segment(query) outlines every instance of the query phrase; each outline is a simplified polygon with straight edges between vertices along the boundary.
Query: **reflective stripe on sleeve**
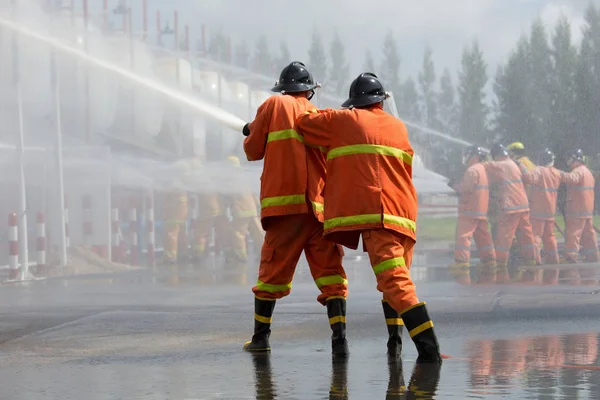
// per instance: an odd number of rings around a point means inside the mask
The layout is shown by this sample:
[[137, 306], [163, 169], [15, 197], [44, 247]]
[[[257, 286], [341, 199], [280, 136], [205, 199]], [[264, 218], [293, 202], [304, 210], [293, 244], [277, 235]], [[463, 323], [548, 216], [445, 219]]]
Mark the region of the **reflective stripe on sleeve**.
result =
[[328, 152], [327, 157], [328, 160], [343, 156], [359, 154], [378, 154], [386, 156], [391, 156], [399, 158], [408, 165], [412, 165], [412, 155], [405, 151], [400, 149], [388, 146], [367, 144], [358, 144], [356, 145], [344, 146], [332, 149]]

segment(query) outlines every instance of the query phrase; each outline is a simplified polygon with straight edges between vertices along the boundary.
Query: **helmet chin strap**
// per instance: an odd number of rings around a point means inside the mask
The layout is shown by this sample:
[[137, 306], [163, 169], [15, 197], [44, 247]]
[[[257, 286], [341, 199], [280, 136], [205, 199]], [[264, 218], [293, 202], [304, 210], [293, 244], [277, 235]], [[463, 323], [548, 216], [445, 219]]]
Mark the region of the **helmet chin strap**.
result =
[[306, 96], [309, 101], [312, 99], [315, 94], [315, 93], [314, 89], [308, 92], [307, 96]]

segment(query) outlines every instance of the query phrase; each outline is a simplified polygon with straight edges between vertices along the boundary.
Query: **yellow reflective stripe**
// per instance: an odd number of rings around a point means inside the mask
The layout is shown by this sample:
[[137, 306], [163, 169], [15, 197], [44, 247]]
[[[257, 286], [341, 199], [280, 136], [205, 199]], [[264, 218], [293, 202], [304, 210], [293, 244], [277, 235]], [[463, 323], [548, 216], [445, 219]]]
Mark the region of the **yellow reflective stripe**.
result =
[[315, 283], [319, 289], [325, 285], [342, 284], [346, 285], [348, 283], [347, 279], [346, 279], [339, 275], [331, 275], [333, 276], [328, 276], [319, 278], [315, 280]]
[[407, 152], [403, 150], [389, 146], [366, 144], [358, 144], [356, 145], [344, 146], [332, 149], [328, 152], [327, 159], [330, 160], [342, 156], [358, 154], [378, 154], [386, 156], [391, 156], [399, 158], [408, 165], [412, 165], [412, 156]]
[[305, 194], [297, 194], [299, 195], [294, 195], [271, 197], [262, 199], [261, 204], [261, 209], [269, 207], [287, 205], [302, 204], [306, 202]]
[[331, 326], [332, 325], [336, 323], [346, 323], [346, 317], [344, 316], [334, 316], [336, 317], [329, 318], [329, 322]]
[[387, 270], [395, 268], [401, 266], [406, 266], [405, 261], [403, 257], [398, 257], [396, 258], [395, 258], [384, 261], [377, 265], [373, 267], [373, 272], [374, 270], [375, 275], [377, 275]]
[[304, 143], [302, 136], [298, 134], [295, 130], [291, 129], [286, 129], [288, 130], [284, 130], [272, 132], [271, 131], [268, 135], [267, 143], [269, 142], [288, 139], [294, 139], [298, 140], [303, 143]]
[[382, 214], [365, 214], [359, 215], [333, 218], [324, 221], [324, 230], [345, 226], [367, 224], [372, 224], [382, 222], [386, 224], [399, 226], [407, 228], [416, 233], [416, 222], [407, 218], [386, 214], [380, 215]]
[[335, 299], [341, 299], [343, 300], [347, 299], [343, 296], [332, 296], [327, 298], [326, 297], [326, 301], [327, 301]]
[[323, 203], [315, 202], [311, 202], [314, 210], [317, 212], [322, 213], [324, 212], [324, 205]]
[[407, 312], [408, 312], [413, 309], [421, 306], [425, 306], [426, 304], [426, 302], [423, 302], [419, 303], [409, 307], [401, 312], [401, 315]]
[[414, 232], [416, 232], [416, 222], [409, 219], [397, 216], [390, 215], [388, 214], [384, 214], [383, 220], [384, 224], [387, 224], [401, 226], [409, 229]]
[[280, 285], [267, 284], [262, 282], [259, 279], [256, 284], [256, 286], [258, 290], [267, 292], [272, 293], [284, 292], [292, 289], [292, 283]]
[[386, 324], [389, 325], [404, 325], [402, 318], [386, 318]]
[[317, 149], [324, 153], [327, 153], [327, 148], [322, 146], [318, 146], [306, 144], [304, 144], [308, 147]]
[[410, 337], [412, 338], [426, 330], [429, 329], [433, 328], [434, 326], [433, 322], [430, 320], [412, 329], [409, 333]]
[[267, 324], [271, 324], [272, 322], [272, 317], [267, 317], [261, 316], [255, 313], [254, 316], [255, 320], [262, 323]]

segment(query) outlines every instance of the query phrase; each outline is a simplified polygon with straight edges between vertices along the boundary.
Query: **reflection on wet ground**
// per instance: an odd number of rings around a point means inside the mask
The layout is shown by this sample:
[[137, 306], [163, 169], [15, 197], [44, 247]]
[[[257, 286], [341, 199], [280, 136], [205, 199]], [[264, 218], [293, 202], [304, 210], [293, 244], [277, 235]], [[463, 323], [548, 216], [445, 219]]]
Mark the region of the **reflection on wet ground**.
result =
[[[406, 333], [403, 360], [389, 360], [385, 355], [386, 330], [373, 275], [365, 261], [349, 269], [348, 332], [351, 354], [347, 360], [332, 360], [329, 350], [329, 329], [324, 309], [315, 300], [318, 293], [305, 267], [299, 266], [292, 294], [275, 307], [271, 355], [253, 356], [241, 351], [241, 344], [250, 337], [253, 313], [251, 287], [257, 272], [247, 265], [164, 266], [133, 273], [48, 280], [16, 285], [4, 285], [0, 291], [0, 381], [0, 399], [251, 399], [459, 399], [474, 398], [497, 399], [600, 399], [598, 281], [583, 289], [576, 286], [592, 276], [581, 273], [580, 266], [558, 271], [558, 284], [532, 286], [512, 278], [503, 284], [458, 285], [446, 267], [414, 269], [419, 293], [430, 305], [443, 352], [451, 356], [441, 367], [415, 364], [416, 352]], [[544, 282], [546, 270], [531, 273], [534, 282]], [[578, 281], [565, 272], [578, 270]], [[558, 306], [566, 307], [564, 313], [557, 315]]]

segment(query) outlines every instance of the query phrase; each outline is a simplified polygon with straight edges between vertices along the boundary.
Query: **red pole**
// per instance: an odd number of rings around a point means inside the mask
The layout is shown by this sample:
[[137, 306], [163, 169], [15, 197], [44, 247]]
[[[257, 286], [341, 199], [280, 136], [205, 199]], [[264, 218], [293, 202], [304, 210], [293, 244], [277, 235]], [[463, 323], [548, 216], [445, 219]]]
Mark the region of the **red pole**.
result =
[[174, 13], [174, 21], [175, 41], [175, 50], [178, 51], [179, 51], [179, 28], [178, 13], [176, 10]]
[[203, 57], [206, 53], [206, 38], [205, 25], [203, 24], [201, 28], [201, 33], [202, 51], [202, 55]]
[[109, 29], [108, 28], [108, 0], [103, 0], [103, 13], [104, 11], [103, 20], [103, 25], [105, 30]]
[[148, 5], [147, 0], [143, 0], [143, 39], [144, 43], [147, 39], [148, 23]]
[[187, 24], [185, 27], [185, 49], [189, 54], [190, 50], [190, 40], [189, 27]]
[[154, 213], [153, 194], [151, 193], [147, 198], [147, 214], [146, 216], [148, 240], [147, 247], [147, 261], [150, 266], [154, 266], [155, 262], [155, 236]]
[[156, 16], [157, 38], [157, 42], [160, 47], [162, 44], [161, 25], [161, 15], [159, 10], [157, 10]]
[[36, 240], [37, 260], [37, 274], [41, 276], [45, 275], [46, 263], [46, 236], [45, 217], [42, 212], [38, 212], [37, 217], [36, 224], [37, 236]]

